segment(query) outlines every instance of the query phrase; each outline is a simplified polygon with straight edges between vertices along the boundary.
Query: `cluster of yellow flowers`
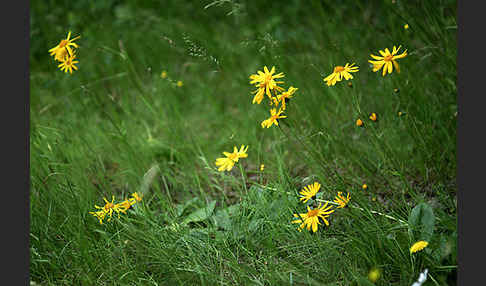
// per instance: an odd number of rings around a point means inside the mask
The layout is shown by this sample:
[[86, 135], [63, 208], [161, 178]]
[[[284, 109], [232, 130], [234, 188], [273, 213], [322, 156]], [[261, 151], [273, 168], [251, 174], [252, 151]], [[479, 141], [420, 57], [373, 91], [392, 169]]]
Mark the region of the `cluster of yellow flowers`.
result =
[[107, 221], [110, 221], [114, 212], [120, 217], [120, 212], [125, 214], [127, 210], [131, 208], [133, 205], [142, 200], [142, 196], [138, 193], [134, 192], [129, 199], [127, 199], [119, 203], [115, 204], [114, 201], [114, 196], [112, 196], [111, 202], [104, 198], [103, 198], [106, 204], [102, 207], [95, 205], [98, 210], [93, 212], [88, 212], [99, 219], [99, 223], [102, 224], [106, 216], [108, 216]]
[[287, 116], [281, 114], [285, 111], [288, 101], [298, 89], [292, 86], [291, 86], [286, 90], [278, 85], [285, 82], [275, 80], [286, 76], [282, 73], [275, 74], [275, 67], [273, 66], [270, 71], [264, 65], [264, 71], [257, 71], [257, 74], [252, 74], [249, 78], [251, 79], [250, 84], [254, 85], [257, 89], [251, 93], [255, 93], [252, 103], [260, 104], [266, 94], [268, 98], [270, 105], [275, 105], [275, 107], [270, 110], [270, 117], [262, 122], [261, 123], [262, 128], [268, 128], [275, 124], [278, 126], [278, 118], [286, 118]]
[[[379, 50], [380, 56], [378, 56], [371, 54], [370, 55], [373, 60], [369, 60], [367, 61], [373, 65], [373, 72], [378, 71], [383, 68], [382, 72], [382, 76], [392, 73], [394, 67], [399, 74], [400, 70], [399, 66], [396, 60], [407, 56], [407, 49], [402, 53], [398, 55], [398, 51], [399, 51], [401, 47], [400, 45], [397, 49], [394, 45], [391, 53], [387, 47], [385, 50]], [[359, 68], [353, 64], [346, 63], [345, 66], [336, 66], [331, 74], [323, 79], [323, 80], [328, 86], [332, 86], [343, 79], [348, 80], [353, 78], [351, 73], [358, 72]]]
[[[316, 232], [320, 223], [321, 225], [320, 219], [324, 222], [326, 226], [329, 226], [329, 222], [326, 218], [336, 210], [329, 206], [327, 201], [324, 205], [320, 202], [318, 206], [312, 209], [307, 205], [307, 213], [293, 214], [293, 216], [298, 219], [292, 221], [292, 223], [300, 223], [300, 227], [297, 229], [300, 231], [305, 227], [310, 231], [312, 226], [312, 231]], [[299, 192], [301, 195], [300, 201], [304, 203], [311, 199], [316, 200], [317, 193], [318, 193], [321, 187], [321, 183], [315, 182], [314, 183], [306, 186]], [[342, 192], [338, 192], [337, 196], [335, 197], [334, 201], [338, 206], [335, 208], [337, 209], [346, 207], [350, 200], [350, 196], [349, 192], [345, 197]]]
[[53, 48], [49, 50], [51, 56], [54, 56], [54, 60], [61, 62], [58, 66], [61, 71], [67, 72], [69, 71], [71, 75], [73, 70], [79, 69], [74, 65], [79, 62], [76, 60], [75, 48], [79, 47], [74, 41], [80, 38], [80, 36], [75, 37], [70, 40], [71, 31], [69, 31], [66, 39], [62, 39], [58, 45]]

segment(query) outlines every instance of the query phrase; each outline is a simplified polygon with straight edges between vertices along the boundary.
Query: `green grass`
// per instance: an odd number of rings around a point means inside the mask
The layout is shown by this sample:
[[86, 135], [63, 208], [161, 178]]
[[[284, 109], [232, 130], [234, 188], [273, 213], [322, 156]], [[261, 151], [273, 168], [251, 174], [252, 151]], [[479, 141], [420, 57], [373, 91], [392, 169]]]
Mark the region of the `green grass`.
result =
[[[456, 101], [456, 1], [402, 1], [341, 1], [164, 1], [50, 1], [30, 3], [30, 279], [41, 285], [370, 285], [366, 275], [375, 266], [382, 271], [375, 285], [411, 285], [425, 268], [430, 269], [426, 285], [455, 285], [457, 265]], [[283, 87], [298, 87], [278, 127], [261, 128], [260, 123], [269, 116], [267, 97], [260, 105], [251, 104], [254, 87], [249, 84], [249, 76], [264, 68], [273, 66], [285, 75]], [[351, 192], [350, 207], [336, 210], [329, 218], [330, 226], [320, 225], [317, 232], [297, 231], [292, 214], [305, 212], [305, 205], [299, 201], [299, 190], [315, 181], [322, 184], [318, 199], [332, 201], [338, 191]], [[61, 72], [47, 50], [55, 46], [70, 31], [79, 36], [78, 69], [72, 75]], [[119, 202], [135, 191], [144, 193], [143, 200], [119, 218], [101, 224], [89, 212], [113, 195]], [[394, 45], [408, 50], [408, 56], [399, 60], [401, 72], [381, 77], [381, 72], [373, 73], [368, 63], [369, 55]], [[322, 80], [336, 65], [355, 62], [360, 68], [349, 87], [345, 80], [329, 88]], [[249, 145], [248, 157], [241, 159], [230, 172], [218, 172], [214, 162], [222, 153], [242, 144]], [[421, 238], [430, 242], [423, 251], [410, 255], [408, 247]], [[378, 122], [367, 119], [370, 112], [378, 113]], [[354, 125], [357, 118], [364, 120], [364, 128]], [[166, 69], [168, 78], [159, 76]], [[174, 84], [181, 79], [183, 87]]]

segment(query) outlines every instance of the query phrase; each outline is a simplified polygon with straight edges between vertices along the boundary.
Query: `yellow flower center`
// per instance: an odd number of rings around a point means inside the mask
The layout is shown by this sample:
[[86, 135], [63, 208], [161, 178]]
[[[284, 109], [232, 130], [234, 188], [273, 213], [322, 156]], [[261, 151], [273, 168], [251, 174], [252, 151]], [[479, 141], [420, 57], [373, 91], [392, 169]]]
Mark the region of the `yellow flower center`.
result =
[[393, 55], [389, 54], [391, 55], [387, 55], [384, 57], [384, 61], [391, 61], [393, 59]]
[[238, 158], [238, 154], [234, 153], [232, 153], [227, 157], [230, 159], [234, 161]]
[[344, 71], [346, 69], [342, 66], [336, 66], [334, 69], [334, 73], [336, 73]]
[[114, 204], [112, 203], [108, 203], [104, 206], [105, 210], [108, 210], [114, 208]]
[[265, 85], [269, 83], [272, 79], [272, 75], [271, 74], [267, 74], [269, 75], [266, 75], [265, 80]]
[[318, 215], [319, 211], [319, 209], [314, 209], [312, 210], [307, 213], [307, 217], [314, 217]]
[[68, 43], [68, 41], [66, 40], [61, 40], [60, 45], [59, 43], [59, 48], [64, 48]]

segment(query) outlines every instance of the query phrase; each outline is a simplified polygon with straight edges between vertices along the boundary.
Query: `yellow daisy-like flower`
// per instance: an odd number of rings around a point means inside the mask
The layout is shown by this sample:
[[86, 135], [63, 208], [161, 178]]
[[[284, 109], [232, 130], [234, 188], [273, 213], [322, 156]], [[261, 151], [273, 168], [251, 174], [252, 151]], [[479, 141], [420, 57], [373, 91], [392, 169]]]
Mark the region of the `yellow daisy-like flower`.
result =
[[420, 251], [426, 247], [427, 247], [429, 243], [426, 241], [419, 241], [415, 243], [410, 247], [410, 253], [414, 253]]
[[347, 205], [350, 200], [350, 195], [349, 191], [346, 197], [342, 195], [342, 192], [338, 192], [337, 196], [335, 198], [334, 202], [338, 203], [340, 205], [336, 207], [339, 208], [343, 208]]
[[105, 205], [102, 207], [95, 205], [95, 209], [96, 208], [100, 210], [95, 212], [90, 212], [90, 214], [92, 214], [97, 217], [100, 221], [100, 224], [102, 224], [102, 221], [105, 217], [107, 215], [109, 216], [108, 221], [110, 221], [112, 217], [113, 212], [116, 211], [120, 211], [120, 206], [116, 206], [114, 203], [114, 196], [112, 196], [112, 201], [110, 202], [105, 198], [102, 199], [105, 201]]
[[264, 171], [264, 169], [265, 165], [263, 164], [261, 164], [260, 167], [260, 171]]
[[217, 158], [215, 163], [217, 167], [218, 166], [219, 166], [218, 171], [230, 171], [233, 167], [236, 162], [241, 158], [245, 158], [249, 155], [246, 152], [249, 146], [247, 146], [241, 145], [241, 146], [239, 151], [235, 145], [233, 153], [225, 152], [222, 153], [227, 157]]
[[318, 228], [318, 224], [322, 224], [319, 222], [319, 218], [323, 220], [327, 227], [330, 223], [325, 219], [335, 210], [331, 210], [331, 206], [327, 207], [328, 203], [326, 202], [323, 206], [321, 202], [317, 208], [311, 210], [309, 206], [307, 206], [307, 213], [296, 214], [292, 215], [296, 218], [301, 218], [296, 220], [292, 221], [292, 223], [301, 223], [300, 228], [299, 226], [299, 231], [305, 227], [310, 230], [312, 226], [312, 232], [316, 232]]
[[71, 46], [75, 48], [79, 47], [74, 41], [80, 38], [80, 36], [70, 39], [71, 33], [71, 31], [69, 31], [66, 39], [61, 40], [59, 44], [53, 48], [52, 47], [49, 51], [51, 56], [54, 56], [54, 59], [58, 61], [64, 61], [64, 60], [67, 55], [72, 55], [73, 53], [73, 49], [72, 51]]
[[292, 95], [298, 90], [298, 88], [294, 88], [292, 85], [288, 90], [283, 92], [279, 94], [275, 97], [273, 97], [275, 105], [278, 105], [278, 102], [281, 102], [281, 106], [282, 110], [285, 110], [286, 108], [286, 104], [289, 99], [293, 97]]
[[366, 190], [368, 188], [367, 184], [363, 184], [362, 187], [363, 190]]
[[136, 203], [135, 201], [129, 199], [124, 201], [123, 201], [117, 204], [116, 204], [114, 209], [118, 209], [120, 212], [125, 213], [132, 205]]
[[336, 84], [336, 82], [341, 81], [343, 77], [346, 80], [352, 79], [353, 77], [350, 72], [356, 72], [360, 70], [357, 66], [353, 66], [354, 64], [349, 65], [349, 63], [345, 63], [347, 64], [343, 67], [344, 66], [336, 66], [334, 69], [333, 73], [323, 79], [327, 84], [328, 86], [332, 86]]
[[380, 70], [383, 66], [382, 76], [385, 76], [388, 71], [389, 75], [393, 70], [393, 65], [399, 74], [400, 69], [398, 64], [396, 60], [407, 56], [407, 49], [401, 54], [397, 55], [398, 52], [401, 46], [398, 47], [398, 50], [394, 45], [391, 54], [387, 47], [385, 51], [379, 50], [381, 56], [376, 56], [372, 54], [370, 56], [377, 61], [369, 60], [367, 61], [373, 64], [373, 72]]
[[271, 115], [270, 118], [267, 119], [261, 122], [262, 129], [263, 128], [268, 128], [272, 126], [274, 124], [278, 126], [278, 119], [281, 118], [285, 118], [288, 116], [280, 115], [283, 111], [281, 107], [277, 113], [276, 108], [274, 108], [270, 110]]
[[160, 77], [164, 79], [167, 77], [167, 73], [164, 69], [164, 71], [162, 71]]
[[183, 82], [179, 80], [179, 82], [178, 80], [176, 84], [178, 87], [182, 87], [183, 86]]
[[358, 127], [362, 127], [364, 124], [362, 120], [361, 119], [357, 119], [356, 124]]
[[69, 71], [71, 75], [74, 68], [74, 70], [75, 70], [79, 69], [74, 65], [80, 61], [75, 60], [76, 56], [74, 53], [69, 56], [66, 56], [62, 63], [58, 65], [58, 66], [62, 72], [63, 71], [67, 73]]
[[255, 93], [252, 103], [260, 104], [263, 99], [263, 95], [266, 94], [271, 101], [272, 97], [271, 91], [275, 90], [280, 91], [285, 90], [277, 85], [285, 82], [281, 81], [275, 81], [275, 79], [281, 78], [285, 76], [282, 72], [274, 75], [275, 71], [275, 67], [272, 68], [270, 72], [266, 66], [264, 66], [264, 72], [258, 71], [257, 70], [257, 74], [252, 74], [249, 78], [251, 79], [250, 84], [254, 84], [258, 89], [251, 93]]
[[315, 183], [306, 186], [299, 192], [301, 195], [301, 196], [300, 200], [304, 202], [302, 203], [305, 203], [310, 199], [315, 196], [320, 189], [321, 186], [322, 185], [317, 182], [313, 182]]
[[405, 24], [404, 27], [405, 30], [409, 29], [409, 25], [407, 24]]

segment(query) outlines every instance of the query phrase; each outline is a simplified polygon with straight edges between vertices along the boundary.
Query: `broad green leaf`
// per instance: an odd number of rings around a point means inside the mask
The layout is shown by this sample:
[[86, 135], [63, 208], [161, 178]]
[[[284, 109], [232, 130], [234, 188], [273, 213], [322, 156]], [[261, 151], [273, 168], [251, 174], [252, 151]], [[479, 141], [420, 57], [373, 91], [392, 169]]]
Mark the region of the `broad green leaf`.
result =
[[[423, 202], [413, 208], [409, 216], [408, 222], [410, 227], [409, 231], [412, 237], [417, 240], [421, 240], [430, 241], [431, 238], [434, 231], [435, 217], [432, 208], [427, 203]], [[418, 238], [413, 234], [418, 233]]]
[[192, 213], [187, 216], [182, 223], [184, 225], [188, 224], [190, 222], [195, 222], [202, 221], [206, 219], [211, 216], [214, 210], [216, 203], [216, 201], [211, 201], [206, 207], [198, 209]]

